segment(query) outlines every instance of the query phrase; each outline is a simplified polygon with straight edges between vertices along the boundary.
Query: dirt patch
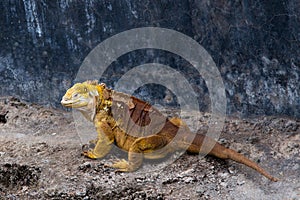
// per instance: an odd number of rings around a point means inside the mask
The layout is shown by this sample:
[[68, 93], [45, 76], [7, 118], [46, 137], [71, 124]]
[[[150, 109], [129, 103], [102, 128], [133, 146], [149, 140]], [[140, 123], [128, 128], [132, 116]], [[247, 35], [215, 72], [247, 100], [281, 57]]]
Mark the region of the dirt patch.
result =
[[[300, 123], [299, 119], [280, 117], [264, 117], [245, 119], [227, 118], [222, 135], [218, 141], [222, 144], [238, 151], [257, 162], [273, 175], [279, 178], [279, 182], [274, 183], [247, 167], [232, 161], [227, 161], [208, 156], [200, 159], [198, 155], [184, 154], [174, 161], [168, 163], [168, 160], [152, 162], [146, 160], [139, 171], [131, 173], [115, 173], [114, 169], [103, 166], [113, 159], [127, 157], [127, 153], [114, 149], [106, 158], [99, 160], [90, 160], [81, 155], [82, 138], [77, 133], [71, 112], [42, 107], [37, 105], [25, 103], [10, 97], [2, 97], [0, 103], [0, 198], [7, 199], [273, 199], [299, 199], [300, 191], [299, 179], [300, 175], [300, 152], [299, 143]], [[207, 126], [208, 114], [201, 114], [202, 130]], [[193, 124], [193, 116], [197, 113], [191, 113], [191, 118], [184, 119]], [[176, 153], [170, 156], [170, 158], [176, 157]]]
[[15, 163], [11, 164], [6, 164], [0, 165], [0, 185], [1, 185], [11, 190], [18, 189], [24, 186], [32, 186], [37, 185], [40, 175], [41, 171], [39, 168], [27, 166], [28, 165], [20, 165]]

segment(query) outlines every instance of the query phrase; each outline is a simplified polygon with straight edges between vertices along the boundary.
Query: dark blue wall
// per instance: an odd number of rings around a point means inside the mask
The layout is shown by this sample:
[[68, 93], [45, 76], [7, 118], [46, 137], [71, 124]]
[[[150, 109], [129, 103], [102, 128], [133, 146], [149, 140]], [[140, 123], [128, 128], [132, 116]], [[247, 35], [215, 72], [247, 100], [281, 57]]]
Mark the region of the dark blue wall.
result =
[[[243, 115], [258, 114], [300, 116], [300, 4], [298, 0], [261, 1], [257, 0], [244, 1], [197, 0], [193, 1], [189, 0], [134, 1], [130, 0], [118, 1], [108, 0], [104, 1], [88, 0], [83, 1], [45, 0], [8, 0], [0, 2], [0, 95], [13, 95], [28, 101], [46, 105], [58, 106], [62, 95], [72, 83], [83, 60], [92, 49], [107, 38], [123, 31], [137, 27], [152, 26], [168, 28], [181, 32], [195, 39], [211, 54], [221, 73], [225, 84], [228, 101], [228, 114], [235, 113]], [[100, 79], [111, 86], [129, 69], [142, 63], [157, 61], [178, 68], [188, 79], [199, 95], [200, 108], [206, 111], [209, 107], [209, 99], [204, 81], [199, 81], [198, 75], [193, 73], [193, 69], [180, 57], [164, 52], [158, 52], [154, 50], [141, 50], [123, 56], [111, 65], [111, 71]], [[153, 97], [143, 96], [142, 89], [136, 93], [151, 102], [157, 97], [163, 103], [164, 89], [156, 86], [145, 88]]]

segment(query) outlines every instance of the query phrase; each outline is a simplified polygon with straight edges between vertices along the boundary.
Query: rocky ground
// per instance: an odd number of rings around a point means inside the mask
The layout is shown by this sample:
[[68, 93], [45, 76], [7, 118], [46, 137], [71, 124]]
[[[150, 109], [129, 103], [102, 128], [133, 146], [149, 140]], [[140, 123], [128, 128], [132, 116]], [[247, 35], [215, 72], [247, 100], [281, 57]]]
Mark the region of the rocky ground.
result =
[[[126, 154], [115, 149], [112, 153], [102, 160], [92, 160], [81, 156], [81, 146], [84, 142], [81, 135], [77, 131], [73, 119], [72, 112], [61, 111], [23, 102], [11, 97], [1, 97], [0, 102], [0, 199], [138, 199], [269, 199], [276, 200], [283, 199], [287, 200], [300, 199], [300, 120], [283, 117], [264, 117], [245, 119], [227, 118], [224, 129], [219, 141], [225, 145], [240, 152], [258, 163], [273, 175], [279, 178], [279, 182], [271, 182], [253, 170], [232, 161], [226, 161], [211, 157], [200, 158], [196, 155], [184, 154], [173, 162], [163, 161], [151, 162], [145, 161], [143, 166], [139, 171], [132, 173], [115, 173], [113, 169], [104, 167], [104, 164], [117, 157], [126, 158]], [[201, 119], [204, 123], [208, 116], [204, 113]], [[169, 156], [171, 160], [175, 156]]]

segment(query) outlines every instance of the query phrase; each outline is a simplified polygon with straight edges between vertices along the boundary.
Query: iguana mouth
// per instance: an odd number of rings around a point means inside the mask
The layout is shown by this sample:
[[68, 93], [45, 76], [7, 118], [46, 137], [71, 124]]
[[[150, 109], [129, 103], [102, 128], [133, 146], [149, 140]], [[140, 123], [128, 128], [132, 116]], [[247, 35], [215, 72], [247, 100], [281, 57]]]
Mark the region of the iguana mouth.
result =
[[78, 102], [79, 101], [67, 100], [64, 98], [61, 100], [61, 104], [66, 107], [74, 107]]
[[63, 100], [61, 102], [62, 105], [68, 107], [72, 107], [73, 103], [74, 102], [70, 102]]
[[73, 108], [77, 109], [82, 108], [86, 106], [86, 103], [81, 101], [80, 99], [75, 100], [71, 99], [69, 100], [68, 98], [67, 100], [63, 98], [61, 101], [61, 104], [66, 107], [71, 108]]

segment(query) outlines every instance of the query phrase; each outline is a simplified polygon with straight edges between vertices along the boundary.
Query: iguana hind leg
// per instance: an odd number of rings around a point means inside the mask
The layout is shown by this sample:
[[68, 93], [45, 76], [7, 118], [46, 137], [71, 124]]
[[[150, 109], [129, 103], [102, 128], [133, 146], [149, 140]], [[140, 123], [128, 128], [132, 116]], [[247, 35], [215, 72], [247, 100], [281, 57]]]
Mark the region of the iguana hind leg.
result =
[[[119, 169], [116, 171], [121, 172], [127, 172], [136, 171], [142, 164], [143, 159], [144, 155], [150, 153], [154, 155], [157, 149], [160, 154], [162, 152], [158, 150], [160, 149], [167, 145], [167, 140], [163, 137], [156, 135], [151, 135], [153, 136], [144, 137], [137, 139], [131, 146], [128, 153], [128, 161], [124, 160], [120, 160], [109, 166]], [[162, 157], [166, 155], [159, 156], [161, 155], [154, 156], [156, 157]]]

